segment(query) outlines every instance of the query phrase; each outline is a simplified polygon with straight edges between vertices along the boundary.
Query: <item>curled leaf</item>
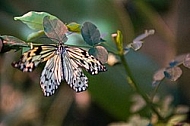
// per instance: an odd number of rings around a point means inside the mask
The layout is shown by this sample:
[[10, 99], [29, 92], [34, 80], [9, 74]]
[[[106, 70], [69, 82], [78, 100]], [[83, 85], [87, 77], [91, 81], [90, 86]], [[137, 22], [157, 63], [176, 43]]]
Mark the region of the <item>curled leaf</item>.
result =
[[74, 22], [70, 23], [67, 25], [68, 30], [72, 32], [75, 32], [80, 33], [81, 29], [81, 25]]

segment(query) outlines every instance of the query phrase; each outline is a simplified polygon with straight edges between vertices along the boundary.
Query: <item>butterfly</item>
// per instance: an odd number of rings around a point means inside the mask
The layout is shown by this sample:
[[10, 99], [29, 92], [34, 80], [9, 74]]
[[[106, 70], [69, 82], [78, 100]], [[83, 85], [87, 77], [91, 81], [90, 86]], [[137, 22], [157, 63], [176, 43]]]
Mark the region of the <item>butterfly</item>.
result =
[[15, 62], [12, 63], [12, 66], [19, 69], [24, 72], [32, 72], [38, 65], [40, 63], [47, 61], [40, 78], [40, 84], [43, 92], [45, 96], [48, 96], [53, 95], [60, 84], [62, 80], [65, 80], [70, 86], [73, 89], [77, 92], [81, 92], [86, 90], [88, 86], [88, 79], [84, 74], [82, 70], [82, 68], [83, 68], [92, 75], [98, 74], [99, 72], [103, 72], [107, 70], [105, 66], [98, 60], [93, 56], [91, 55], [85, 50], [81, 48], [75, 47], [71, 47], [61, 44], [55, 45], [57, 44], [45, 45], [41, 44], [43, 45], [37, 45], [33, 47], [33, 48], [26, 52], [22, 55], [19, 61]]
[[43, 92], [45, 96], [50, 96], [54, 94], [59, 85], [60, 85], [61, 81], [65, 81], [69, 86], [77, 92], [80, 92], [85, 91], [88, 87], [88, 79], [84, 74], [82, 69], [84, 69], [89, 73], [92, 75], [95, 75], [99, 73], [99, 72], [103, 72], [107, 70], [105, 66], [97, 59], [92, 55], [89, 54], [88, 51], [84, 50], [84, 49], [72, 46], [68, 46], [66, 45], [62, 42], [66, 37], [65, 33], [67, 29], [63, 23], [59, 20], [57, 19], [51, 20], [45, 16], [44, 21], [44, 28], [45, 34], [49, 37], [55, 37], [55, 39], [58, 39], [59, 43], [55, 44], [32, 44], [31, 49], [27, 51], [21, 56], [19, 61], [15, 62], [12, 63], [12, 66], [19, 69], [24, 72], [31, 72], [37, 67], [39, 63], [46, 62], [46, 64], [41, 74], [40, 80], [40, 84]]

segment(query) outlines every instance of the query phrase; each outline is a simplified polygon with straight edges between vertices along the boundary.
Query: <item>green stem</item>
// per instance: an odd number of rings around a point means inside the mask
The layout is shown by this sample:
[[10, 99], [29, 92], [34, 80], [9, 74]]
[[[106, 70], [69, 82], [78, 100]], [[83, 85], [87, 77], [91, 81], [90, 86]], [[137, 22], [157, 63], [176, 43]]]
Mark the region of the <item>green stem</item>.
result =
[[162, 80], [155, 86], [157, 87], [155, 87], [150, 99], [151, 99], [152, 103], [154, 98], [154, 97], [158, 91], [159, 87], [160, 87], [161, 83], [163, 80]]
[[140, 94], [147, 104], [156, 115], [158, 116], [159, 120], [164, 120], [164, 119], [160, 114], [151, 101], [145, 93], [140, 90], [135, 81], [135, 80], [132, 75], [131, 70], [130, 70], [128, 65], [125, 59], [125, 57], [122, 53], [120, 56], [121, 60], [122, 63], [128, 76], [127, 77], [128, 82], [131, 87], [139, 94]]

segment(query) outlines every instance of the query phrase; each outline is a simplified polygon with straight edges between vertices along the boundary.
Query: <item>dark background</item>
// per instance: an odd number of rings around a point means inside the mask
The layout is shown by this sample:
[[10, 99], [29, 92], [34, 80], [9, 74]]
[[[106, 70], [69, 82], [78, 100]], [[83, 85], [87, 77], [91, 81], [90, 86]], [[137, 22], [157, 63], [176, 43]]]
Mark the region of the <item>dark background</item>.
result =
[[[116, 32], [118, 29], [122, 31], [124, 38], [126, 44], [130, 42], [137, 36], [142, 33], [147, 29], [155, 29], [156, 33], [145, 40], [143, 47], [139, 52], [131, 52], [126, 57], [134, 76], [142, 90], [149, 95], [153, 89], [151, 85], [152, 77], [155, 71], [163, 67], [177, 55], [189, 52], [190, 28], [190, 19], [189, 0], [172, 1], [168, 0], [125, 0], [121, 1], [113, 0], [53, 0], [55, 1], [47, 0], [0, 0], [0, 35], [11, 35], [25, 40], [30, 31], [26, 26], [19, 21], [14, 21], [13, 17], [21, 16], [30, 11], [44, 11], [56, 16], [65, 23], [76, 22], [81, 24], [86, 21], [90, 21], [94, 23], [105, 36], [105, 40], [112, 43], [111, 34]], [[67, 126], [98, 126], [103, 126], [115, 122], [126, 121], [131, 115], [131, 106], [133, 106], [133, 98], [136, 95], [127, 83], [125, 76], [125, 72], [122, 65], [118, 64], [114, 66], [107, 65], [108, 71], [96, 76], [91, 76], [87, 74], [89, 78], [89, 90], [82, 93], [76, 94], [68, 86], [64, 81], [55, 94], [51, 97], [44, 97], [40, 88], [39, 82], [40, 74], [43, 68], [44, 64], [40, 65], [33, 73], [23, 73], [11, 67], [11, 62], [19, 59], [20, 52], [8, 52], [10, 53], [0, 54], [0, 96], [1, 100], [0, 113], [0, 125], [5, 126], [10, 125], [18, 126], [22, 125], [26, 126], [51, 125], [58, 126], [62, 125]], [[189, 69], [182, 67], [183, 73], [178, 82], [175, 83], [165, 80], [158, 91], [158, 98], [163, 99], [169, 95], [173, 98], [172, 104], [175, 106], [182, 104], [190, 106], [190, 99], [189, 84], [190, 78]], [[139, 112], [143, 117], [148, 117], [151, 115], [145, 109]]]

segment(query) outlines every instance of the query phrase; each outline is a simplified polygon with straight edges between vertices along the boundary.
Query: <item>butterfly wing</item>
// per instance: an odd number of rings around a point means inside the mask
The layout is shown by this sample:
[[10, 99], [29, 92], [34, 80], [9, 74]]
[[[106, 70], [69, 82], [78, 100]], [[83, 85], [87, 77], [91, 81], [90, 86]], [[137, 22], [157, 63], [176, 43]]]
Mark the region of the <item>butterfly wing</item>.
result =
[[62, 53], [62, 61], [63, 69], [64, 79], [67, 83], [68, 84], [69, 84], [71, 88], [75, 90], [77, 92], [81, 92], [86, 90], [88, 86], [88, 79], [84, 74], [82, 71], [82, 70], [79, 66], [73, 59], [69, 57], [67, 52], [63, 52], [65, 53]]
[[[18, 62], [14, 62], [12, 63], [13, 67], [17, 68], [24, 72], [29, 72], [33, 71], [36, 66], [40, 63], [46, 61], [48, 61], [47, 62], [42, 72], [40, 80], [41, 87], [43, 91], [45, 96], [49, 96], [54, 94], [56, 89], [57, 89], [61, 82], [61, 80], [65, 80], [70, 86], [73, 89], [77, 92], [80, 92], [86, 90], [88, 86], [88, 79], [84, 74], [81, 68], [85, 68], [89, 73], [93, 75], [103, 71], [106, 71], [106, 67], [102, 65], [103, 64], [99, 61], [93, 56], [88, 54], [88, 52], [80, 48], [70, 47], [59, 45], [59, 50], [57, 46], [53, 45], [38, 45], [40, 46], [36, 46], [23, 54]], [[60, 50], [60, 46], [62, 49], [64, 50]]]
[[80, 48], [72, 47], [65, 47], [66, 51], [67, 52], [69, 57], [72, 59], [73, 59], [73, 61], [81, 67], [85, 68], [86, 71], [93, 75], [100, 73], [98, 72], [103, 72], [107, 70], [105, 66], [103, 65], [102, 64], [102, 63], [93, 56], [89, 54], [86, 50]]
[[63, 79], [63, 73], [62, 68], [61, 55], [55, 55], [55, 56], [51, 58], [47, 61], [45, 66], [42, 72], [40, 79], [40, 84], [43, 92], [45, 96], [50, 96], [54, 94], [56, 89], [57, 89], [60, 84], [62, 79]]
[[55, 54], [57, 47], [54, 45], [37, 45], [39, 46], [35, 46], [30, 50], [26, 52], [21, 56], [19, 61], [15, 62], [12, 63], [12, 66], [19, 69], [24, 72], [32, 72], [39, 63], [46, 61], [55, 55]]
[[[68, 54], [65, 50], [63, 52], [59, 50], [61, 52], [57, 55], [56, 55], [47, 61], [47, 62], [41, 75], [40, 82], [42, 90], [43, 91], [45, 96], [50, 96], [54, 94], [56, 89], [57, 89], [61, 82], [61, 80], [65, 80], [68, 85], [77, 92], [81, 92], [86, 90], [88, 86], [88, 78], [85, 76], [80, 67], [74, 60], [75, 59], [70, 58]], [[62, 48], [64, 48], [63, 46]]]

